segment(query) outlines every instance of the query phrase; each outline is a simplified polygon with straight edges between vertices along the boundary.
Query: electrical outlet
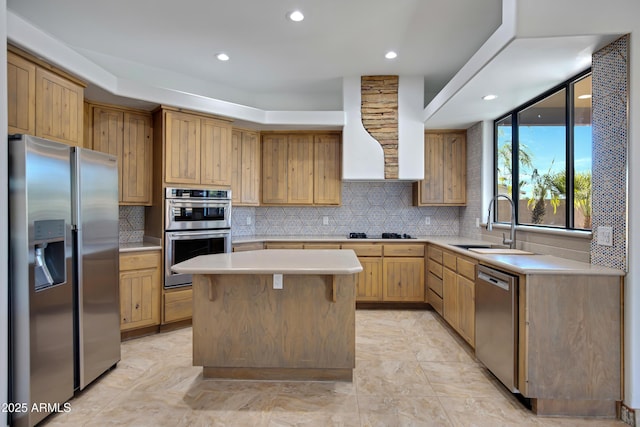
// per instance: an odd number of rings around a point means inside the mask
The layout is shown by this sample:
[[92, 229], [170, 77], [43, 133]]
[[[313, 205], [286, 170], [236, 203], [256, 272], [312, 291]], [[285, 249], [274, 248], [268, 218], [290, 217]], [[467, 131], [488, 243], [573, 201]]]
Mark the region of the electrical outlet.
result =
[[283, 274], [274, 274], [273, 277], [273, 289], [283, 289]]
[[252, 224], [252, 220], [250, 216], [247, 216], [246, 219], [246, 225], [250, 225]]
[[479, 228], [480, 226], [480, 218], [476, 218], [475, 221], [476, 228]]
[[605, 246], [613, 246], [613, 235], [611, 226], [601, 226], [597, 228], [597, 244]]
[[322, 221], [324, 226], [329, 225], [329, 217], [327, 216], [323, 216], [323, 220]]
[[430, 216], [426, 216], [424, 221], [425, 223], [425, 225], [430, 225]]

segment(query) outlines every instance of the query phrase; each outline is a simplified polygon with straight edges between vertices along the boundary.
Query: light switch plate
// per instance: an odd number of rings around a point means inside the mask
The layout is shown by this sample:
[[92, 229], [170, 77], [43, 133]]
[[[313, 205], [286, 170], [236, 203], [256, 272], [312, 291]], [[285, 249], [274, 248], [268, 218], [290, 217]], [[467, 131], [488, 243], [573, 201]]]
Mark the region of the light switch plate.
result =
[[430, 225], [430, 216], [426, 216], [425, 219], [425, 225]]
[[323, 216], [323, 225], [329, 225], [329, 217], [327, 216]]
[[611, 226], [600, 226], [597, 230], [597, 244], [605, 246], [613, 246], [613, 235]]
[[274, 274], [273, 277], [273, 289], [283, 289], [283, 274]]
[[251, 225], [252, 221], [252, 220], [250, 216], [247, 216], [246, 219], [246, 225]]

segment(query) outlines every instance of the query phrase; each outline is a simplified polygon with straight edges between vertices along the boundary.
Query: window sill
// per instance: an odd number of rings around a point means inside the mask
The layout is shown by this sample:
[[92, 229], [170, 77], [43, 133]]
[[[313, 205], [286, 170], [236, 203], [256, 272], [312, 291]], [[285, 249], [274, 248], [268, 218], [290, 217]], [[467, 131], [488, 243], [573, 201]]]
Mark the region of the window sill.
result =
[[[568, 237], [575, 238], [579, 238], [591, 240], [593, 237], [592, 231], [571, 230], [563, 229], [556, 229], [548, 227], [543, 227], [520, 225], [516, 225], [516, 231], [521, 231], [529, 233], [535, 233]], [[510, 230], [510, 225], [503, 223], [493, 223], [492, 226], [496, 229], [501, 229]], [[486, 228], [486, 222], [480, 225]]]

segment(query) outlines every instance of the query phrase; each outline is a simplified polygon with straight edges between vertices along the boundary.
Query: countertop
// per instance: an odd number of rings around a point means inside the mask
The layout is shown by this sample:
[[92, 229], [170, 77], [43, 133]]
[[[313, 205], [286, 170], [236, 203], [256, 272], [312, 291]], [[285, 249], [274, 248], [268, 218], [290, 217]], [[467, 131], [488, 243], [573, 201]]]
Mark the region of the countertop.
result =
[[349, 239], [346, 235], [338, 236], [242, 236], [233, 239], [234, 244], [257, 242], [294, 242], [298, 241], [313, 242], [370, 243], [374, 242], [395, 243], [409, 243], [413, 242], [437, 244], [455, 252], [477, 260], [482, 264], [486, 264], [518, 274], [543, 274], [625, 276], [626, 272], [619, 270], [590, 264], [549, 255], [538, 254], [528, 255], [493, 254], [480, 254], [453, 246], [457, 244], [484, 245], [490, 244], [489, 242], [461, 237], [433, 236], [417, 236], [411, 239]]
[[119, 244], [119, 249], [120, 253], [133, 252], [140, 251], [157, 250], [161, 250], [160, 238], [156, 240], [158, 241], [153, 241], [150, 239], [141, 242], [123, 243]]
[[207, 255], [199, 256], [172, 266], [172, 270], [177, 273], [200, 274], [275, 274], [330, 275], [354, 274], [363, 270], [353, 250], [284, 250], [263, 250]]

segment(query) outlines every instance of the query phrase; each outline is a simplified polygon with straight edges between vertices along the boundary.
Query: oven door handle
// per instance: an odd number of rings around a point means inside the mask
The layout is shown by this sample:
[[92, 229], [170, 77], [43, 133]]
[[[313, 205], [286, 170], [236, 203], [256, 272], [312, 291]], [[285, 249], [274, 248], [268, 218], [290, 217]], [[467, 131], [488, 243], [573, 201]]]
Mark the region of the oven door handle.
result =
[[214, 230], [208, 230], [204, 231], [193, 231], [183, 232], [167, 231], [167, 234], [171, 237], [192, 237], [213, 236], [220, 236], [230, 234], [230, 230], [222, 230], [218, 231]]
[[187, 200], [183, 199], [177, 200], [167, 199], [168, 203], [171, 205], [200, 205], [223, 206], [228, 206], [230, 202], [222, 200], [218, 201], [210, 200], [195, 200], [191, 199]]

